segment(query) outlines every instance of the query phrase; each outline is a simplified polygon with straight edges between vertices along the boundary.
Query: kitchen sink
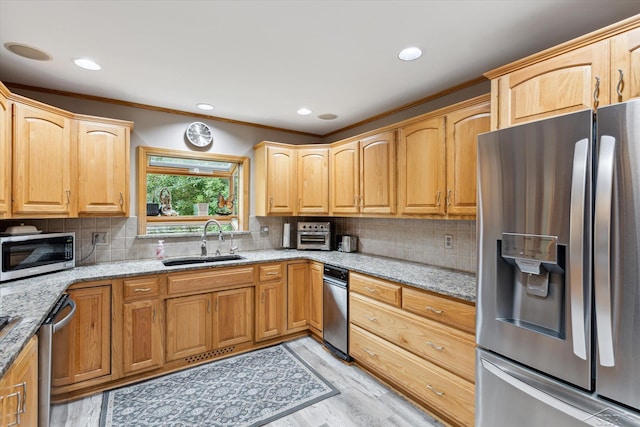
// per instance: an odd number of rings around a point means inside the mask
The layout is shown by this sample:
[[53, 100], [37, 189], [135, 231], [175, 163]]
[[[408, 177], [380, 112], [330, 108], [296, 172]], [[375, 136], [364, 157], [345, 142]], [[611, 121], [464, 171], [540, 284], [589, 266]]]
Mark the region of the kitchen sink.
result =
[[208, 256], [204, 256], [169, 259], [162, 261], [165, 266], [189, 265], [192, 264], [213, 263], [218, 262], [245, 259], [241, 256], [236, 254], [226, 254], [228, 255]]

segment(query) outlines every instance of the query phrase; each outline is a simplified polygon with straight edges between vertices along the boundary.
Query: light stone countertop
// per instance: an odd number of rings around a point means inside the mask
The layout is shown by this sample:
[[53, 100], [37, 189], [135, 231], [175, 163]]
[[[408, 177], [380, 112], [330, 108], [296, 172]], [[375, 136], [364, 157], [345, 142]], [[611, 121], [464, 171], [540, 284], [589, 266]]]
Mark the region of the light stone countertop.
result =
[[114, 279], [144, 275], [211, 268], [300, 259], [308, 259], [340, 267], [470, 302], [475, 302], [476, 294], [476, 275], [411, 262], [357, 253], [285, 250], [267, 250], [240, 252], [245, 259], [212, 263], [167, 267], [157, 260], [147, 260], [109, 263], [78, 267], [74, 269], [0, 284], [0, 316], [21, 317], [20, 321], [11, 328], [7, 334], [0, 339], [0, 379], [32, 335], [36, 333], [40, 325], [59, 297], [72, 284], [82, 282]]

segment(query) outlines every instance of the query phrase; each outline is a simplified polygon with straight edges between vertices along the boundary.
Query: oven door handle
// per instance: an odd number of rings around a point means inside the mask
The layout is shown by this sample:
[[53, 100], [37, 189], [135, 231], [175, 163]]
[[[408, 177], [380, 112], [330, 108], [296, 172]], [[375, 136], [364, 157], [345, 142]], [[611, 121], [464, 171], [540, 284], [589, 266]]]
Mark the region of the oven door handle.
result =
[[53, 323], [53, 333], [55, 333], [62, 328], [67, 325], [74, 315], [76, 311], [76, 304], [70, 297], [61, 308], [60, 311], [61, 311], [66, 307], [71, 307], [70, 312], [63, 318], [59, 321]]

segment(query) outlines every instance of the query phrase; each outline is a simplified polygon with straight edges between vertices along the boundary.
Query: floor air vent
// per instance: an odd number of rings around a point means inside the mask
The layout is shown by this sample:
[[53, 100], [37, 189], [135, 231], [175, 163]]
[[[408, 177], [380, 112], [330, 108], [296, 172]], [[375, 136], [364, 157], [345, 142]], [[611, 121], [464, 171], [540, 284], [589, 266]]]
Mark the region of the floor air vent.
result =
[[184, 359], [187, 363], [192, 363], [201, 361], [220, 356], [234, 352], [235, 346], [228, 346], [230, 347], [221, 348], [204, 353], [194, 356], [188, 357]]

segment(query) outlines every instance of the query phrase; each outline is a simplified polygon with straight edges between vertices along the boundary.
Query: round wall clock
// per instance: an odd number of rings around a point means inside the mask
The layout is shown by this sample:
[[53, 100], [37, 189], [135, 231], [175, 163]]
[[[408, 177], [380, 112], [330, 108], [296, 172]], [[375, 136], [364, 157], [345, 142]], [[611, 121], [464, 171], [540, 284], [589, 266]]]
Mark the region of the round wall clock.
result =
[[201, 122], [192, 122], [188, 127], [186, 131], [186, 136], [188, 141], [193, 145], [197, 147], [205, 147], [212, 143], [213, 139], [212, 132], [209, 126]]

